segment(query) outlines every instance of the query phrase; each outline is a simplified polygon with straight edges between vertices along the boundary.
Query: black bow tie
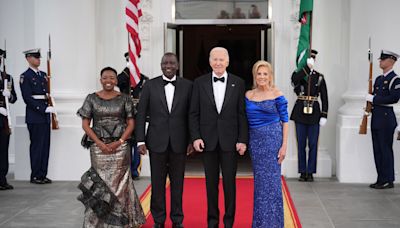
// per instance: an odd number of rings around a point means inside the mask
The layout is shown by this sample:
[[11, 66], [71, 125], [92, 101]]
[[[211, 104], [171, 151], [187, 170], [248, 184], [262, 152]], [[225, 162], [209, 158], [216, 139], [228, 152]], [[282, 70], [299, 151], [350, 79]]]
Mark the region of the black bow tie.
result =
[[176, 80], [170, 81], [166, 80], [162, 80], [164, 81], [164, 86], [168, 85], [170, 82], [174, 87], [176, 83]]
[[219, 77], [213, 77], [213, 81], [215, 82], [220, 81], [223, 83], [225, 82], [225, 77], [217, 78]]

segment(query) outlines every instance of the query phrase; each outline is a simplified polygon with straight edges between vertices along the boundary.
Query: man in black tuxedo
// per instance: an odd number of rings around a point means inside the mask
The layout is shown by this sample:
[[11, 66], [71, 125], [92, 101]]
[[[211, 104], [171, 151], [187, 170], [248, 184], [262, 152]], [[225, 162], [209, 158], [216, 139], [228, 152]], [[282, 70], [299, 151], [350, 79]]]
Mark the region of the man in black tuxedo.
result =
[[218, 189], [220, 170], [220, 166], [222, 171], [225, 206], [224, 224], [226, 228], [233, 227], [236, 203], [236, 182], [237, 160], [237, 151], [242, 156], [246, 150], [246, 145], [248, 141], [248, 131], [244, 100], [245, 88], [244, 81], [235, 75], [226, 72], [229, 62], [229, 56], [228, 52], [225, 48], [218, 47], [211, 49], [209, 61], [213, 71], [196, 79], [194, 83], [189, 117], [190, 131], [193, 142], [193, 146], [195, 150], [202, 153], [206, 180], [208, 213], [207, 216], [208, 228], [218, 227], [219, 219], [218, 196]]
[[[170, 217], [174, 227], [182, 227], [183, 218], [182, 201], [183, 188], [186, 154], [191, 152], [192, 144], [188, 145], [189, 140], [188, 123], [188, 115], [192, 90], [192, 82], [183, 78], [176, 76], [178, 68], [178, 63], [176, 55], [172, 53], [167, 53], [162, 57], [161, 64], [161, 68], [163, 75], [150, 80], [144, 85], [138, 107], [138, 111], [136, 117], [136, 128], [135, 132], [139, 150], [141, 154], [146, 154], [147, 148], [149, 149], [151, 172], [152, 195], [150, 208], [155, 223], [153, 227], [164, 227], [164, 223], [166, 218], [165, 188], [167, 175], [169, 176], [171, 193], [171, 210]], [[145, 135], [145, 128], [146, 116], [148, 116], [149, 123], [147, 133]]]

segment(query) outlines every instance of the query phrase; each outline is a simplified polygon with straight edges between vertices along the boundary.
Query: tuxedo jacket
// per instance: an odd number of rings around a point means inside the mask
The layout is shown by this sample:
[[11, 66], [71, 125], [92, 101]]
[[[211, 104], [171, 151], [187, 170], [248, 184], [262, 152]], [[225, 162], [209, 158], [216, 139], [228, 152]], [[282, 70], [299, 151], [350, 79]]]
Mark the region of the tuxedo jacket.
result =
[[[186, 79], [177, 76], [176, 81], [171, 112], [169, 112], [166, 99], [164, 87], [164, 82], [162, 76], [160, 76], [146, 82], [144, 85], [138, 107], [135, 124], [135, 134], [137, 142], [145, 142], [148, 149], [152, 152], [165, 152], [170, 142], [173, 152], [184, 153], [189, 142], [188, 121], [188, 115], [192, 91], [192, 82]], [[148, 124], [147, 134], [145, 134], [145, 127], [146, 117], [148, 117]]]
[[197, 139], [202, 139], [205, 144], [205, 151], [214, 151], [218, 143], [223, 151], [236, 151], [236, 143], [243, 143], [247, 144], [248, 140], [248, 131], [247, 120], [245, 110], [245, 85], [243, 80], [237, 76], [228, 73], [225, 95], [221, 111], [219, 114], [217, 111], [213, 90], [212, 74], [209, 73], [198, 78], [194, 81], [189, 118], [191, 138], [193, 141]]

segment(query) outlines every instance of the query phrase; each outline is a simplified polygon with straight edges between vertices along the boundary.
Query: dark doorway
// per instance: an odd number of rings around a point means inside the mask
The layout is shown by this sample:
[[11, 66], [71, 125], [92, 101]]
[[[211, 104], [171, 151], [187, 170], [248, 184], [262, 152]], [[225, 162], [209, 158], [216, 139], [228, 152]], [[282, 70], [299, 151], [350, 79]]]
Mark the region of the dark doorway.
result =
[[[211, 72], [211, 68], [209, 65], [209, 52], [214, 47], [221, 46], [228, 50], [230, 57], [230, 62], [227, 71], [236, 75], [244, 79], [246, 83], [246, 88], [250, 89], [253, 84], [252, 74], [251, 70], [254, 63], [262, 58], [262, 47], [264, 53], [268, 53], [267, 47], [268, 39], [267, 34], [262, 41], [261, 33], [270, 28], [270, 25], [180, 25], [178, 29], [183, 31], [183, 38], [182, 47], [183, 59], [179, 56], [183, 64], [183, 77], [192, 80], [206, 73]], [[264, 59], [269, 60], [265, 57]]]

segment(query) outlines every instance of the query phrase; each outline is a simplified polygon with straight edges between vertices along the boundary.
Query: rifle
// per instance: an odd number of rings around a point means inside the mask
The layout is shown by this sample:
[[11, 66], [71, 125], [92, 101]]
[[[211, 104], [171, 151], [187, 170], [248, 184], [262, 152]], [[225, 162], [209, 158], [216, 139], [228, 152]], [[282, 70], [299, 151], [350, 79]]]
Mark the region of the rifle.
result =
[[[10, 115], [9, 106], [9, 101], [7, 97], [1, 96], [1, 100], [5, 103], [5, 107], [7, 111], [7, 116], [4, 116], [3, 120], [4, 130], [6, 134], [10, 135], [12, 132]], [[4, 84], [3, 90], [8, 89], [8, 81], [7, 77], [5, 60], [6, 58], [6, 40], [5, 42], [4, 47], [4, 52], [2, 57], [3, 67], [3, 71], [1, 76], [4, 83], [3, 86]]]
[[[367, 128], [368, 116], [370, 115], [372, 108], [372, 103], [368, 101], [367, 100], [366, 106], [364, 109], [364, 113], [360, 127], [359, 132], [359, 134], [366, 134], [367, 132]], [[368, 89], [368, 93], [371, 94], [372, 94], [372, 78], [373, 66], [373, 62], [372, 58], [373, 55], [371, 51], [371, 39], [369, 36], [369, 47], [368, 51], [369, 67], [369, 72]]]
[[[49, 43], [49, 48], [47, 54], [47, 83], [48, 95], [47, 93], [48, 102], [49, 106], [53, 106], [54, 108], [55, 103], [53, 98], [50, 94], [51, 88], [51, 69], [50, 65], [51, 57], [51, 39], [49, 34], [49, 40], [48, 45]], [[58, 113], [51, 113], [51, 121], [52, 129], [54, 130], [59, 129], [57, 114]]]

